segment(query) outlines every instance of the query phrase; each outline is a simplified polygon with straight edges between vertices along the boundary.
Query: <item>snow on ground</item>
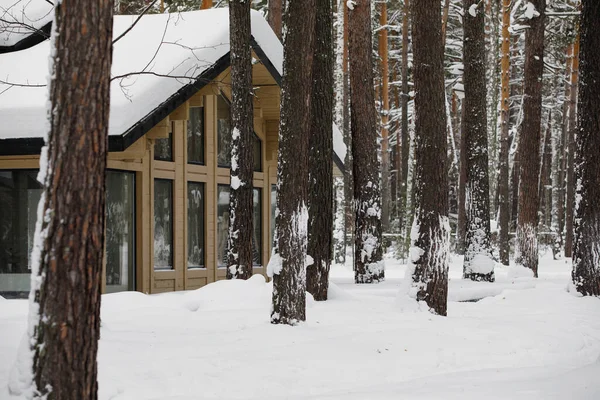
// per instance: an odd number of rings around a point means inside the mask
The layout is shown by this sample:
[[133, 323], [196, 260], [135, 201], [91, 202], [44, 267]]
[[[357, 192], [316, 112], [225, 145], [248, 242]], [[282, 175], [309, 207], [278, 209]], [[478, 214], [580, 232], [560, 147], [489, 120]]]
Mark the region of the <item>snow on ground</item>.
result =
[[[401, 312], [395, 302], [406, 266], [388, 258], [387, 280], [383, 284], [355, 286], [352, 282], [352, 269], [343, 265], [332, 268], [331, 299], [323, 304], [308, 300], [307, 322], [298, 327], [274, 326], [269, 323], [271, 285], [258, 275], [247, 281], [221, 281], [195, 291], [149, 296], [139, 293], [105, 294], [102, 299], [102, 327], [99, 357], [100, 399], [345, 399], [600, 399], [600, 299], [576, 297], [565, 290], [569, 280], [570, 264], [545, 257], [540, 264], [540, 278], [536, 280], [513, 268], [496, 269], [497, 282], [492, 284], [461, 281], [461, 258], [454, 258], [451, 268], [449, 315], [446, 319], [423, 312]], [[0, 399], [8, 398], [6, 387], [18, 345], [26, 326], [27, 300], [1, 300], [0, 305]], [[482, 297], [479, 302], [457, 302]]]

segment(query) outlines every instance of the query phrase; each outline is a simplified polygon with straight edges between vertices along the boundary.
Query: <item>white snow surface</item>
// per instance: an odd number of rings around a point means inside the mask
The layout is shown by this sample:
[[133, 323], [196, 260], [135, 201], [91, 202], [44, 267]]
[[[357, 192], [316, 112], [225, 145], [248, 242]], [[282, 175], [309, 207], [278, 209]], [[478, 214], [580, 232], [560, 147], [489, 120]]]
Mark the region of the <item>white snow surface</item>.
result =
[[53, 20], [53, 9], [52, 2], [44, 0], [0, 0], [0, 46], [10, 46], [14, 45]]
[[[332, 266], [328, 302], [316, 302], [307, 295], [307, 322], [294, 327], [271, 325], [269, 320], [272, 285], [258, 275], [247, 281], [236, 280], [213, 283], [194, 291], [154, 295], [131, 292], [103, 295], [101, 335], [99, 350], [99, 399], [155, 399], [172, 400], [211, 399], [319, 399], [360, 400], [368, 399], [521, 400], [590, 400], [600, 398], [600, 299], [574, 296], [565, 290], [571, 269], [570, 262], [552, 260], [549, 252], [541, 260], [538, 279], [527, 277], [508, 277], [509, 267], [496, 267], [496, 283], [462, 281], [462, 259], [455, 256], [451, 262], [448, 318], [436, 316], [417, 307], [402, 311], [396, 302], [406, 266], [398, 260], [386, 258], [386, 282], [372, 285], [354, 285], [351, 264]], [[27, 328], [27, 300], [0, 300], [0, 399], [9, 399], [7, 385], [21, 339]], [[484, 297], [479, 302], [458, 302]]]

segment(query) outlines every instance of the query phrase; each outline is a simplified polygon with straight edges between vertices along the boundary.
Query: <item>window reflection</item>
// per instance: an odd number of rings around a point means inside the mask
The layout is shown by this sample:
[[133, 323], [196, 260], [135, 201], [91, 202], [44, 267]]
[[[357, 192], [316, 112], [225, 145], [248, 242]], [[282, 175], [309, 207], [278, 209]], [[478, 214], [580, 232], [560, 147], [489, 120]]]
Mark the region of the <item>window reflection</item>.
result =
[[154, 270], [168, 270], [173, 269], [173, 185], [171, 180], [159, 179], [155, 179], [154, 184]]
[[187, 124], [187, 141], [188, 163], [204, 164], [204, 107], [190, 107], [190, 118]]
[[204, 229], [205, 225], [204, 214], [204, 183], [188, 182], [188, 190], [187, 194], [188, 208], [188, 268], [205, 268], [205, 250]]

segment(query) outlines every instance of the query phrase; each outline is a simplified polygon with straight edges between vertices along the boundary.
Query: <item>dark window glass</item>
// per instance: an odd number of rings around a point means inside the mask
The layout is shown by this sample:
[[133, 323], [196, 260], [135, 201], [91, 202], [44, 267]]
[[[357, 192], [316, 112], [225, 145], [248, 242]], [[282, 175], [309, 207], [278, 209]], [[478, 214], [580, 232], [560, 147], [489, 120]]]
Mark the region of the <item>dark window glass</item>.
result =
[[168, 270], [173, 269], [173, 183], [171, 180], [155, 179], [154, 184], [154, 270]]
[[254, 171], [258, 172], [262, 171], [262, 147], [260, 138], [255, 134], [254, 133], [253, 140], [253, 155]]
[[205, 164], [204, 153], [204, 107], [190, 107], [190, 118], [187, 123], [187, 145], [188, 163]]
[[217, 101], [217, 166], [222, 167], [229, 168], [231, 164], [231, 144], [232, 138], [231, 127], [230, 106], [227, 100], [222, 96], [218, 96]]
[[31, 261], [30, 256], [33, 246], [33, 241], [37, 217], [37, 208], [42, 192], [41, 186], [37, 181], [37, 170], [1, 170], [0, 175], [0, 294], [5, 297], [27, 297], [30, 287]]
[[173, 137], [173, 123], [171, 123], [171, 131], [168, 138], [156, 139], [154, 147], [154, 159], [162, 161], [173, 161], [172, 139]]
[[271, 216], [270, 227], [271, 245], [271, 249], [273, 249], [274, 245], [275, 224], [277, 204], [277, 198], [276, 185], [272, 183], [271, 188], [271, 194], [270, 192], [271, 200]]
[[[217, 194], [217, 261], [218, 267], [225, 267], [227, 264], [227, 244], [229, 225], [229, 195], [230, 187], [227, 185], [218, 185]], [[253, 266], [262, 266], [262, 241], [261, 237], [262, 233], [262, 191], [258, 188], [253, 188], [253, 231], [252, 235], [253, 253]]]
[[204, 183], [188, 182], [187, 188], [188, 214], [188, 268], [205, 268], [205, 240], [204, 236], [205, 222], [204, 187]]
[[118, 171], [107, 171], [106, 180], [106, 242], [106, 292], [108, 293], [135, 289], [135, 173]]

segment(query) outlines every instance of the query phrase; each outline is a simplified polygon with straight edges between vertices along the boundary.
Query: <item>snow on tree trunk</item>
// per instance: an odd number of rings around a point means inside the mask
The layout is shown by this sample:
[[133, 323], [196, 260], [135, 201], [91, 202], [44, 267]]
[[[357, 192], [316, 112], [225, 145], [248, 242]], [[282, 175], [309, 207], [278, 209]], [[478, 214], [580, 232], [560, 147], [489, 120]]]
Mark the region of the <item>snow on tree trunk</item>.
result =
[[380, 168], [378, 157], [377, 130], [377, 120], [374, 95], [371, 29], [371, 0], [359, 0], [351, 3], [353, 5], [349, 12], [349, 38], [351, 106], [352, 157], [353, 161], [355, 222], [355, 283], [370, 283], [382, 281], [384, 277], [384, 268], [382, 242], [381, 209], [381, 194], [379, 174]]
[[463, 81], [465, 92], [463, 107], [465, 111], [463, 123], [465, 140], [466, 180], [466, 220], [465, 253], [463, 269], [464, 279], [494, 281], [494, 264], [490, 240], [490, 209], [488, 163], [486, 86], [485, 17], [483, 6], [478, 0], [464, 0], [464, 38], [463, 47], [464, 69]]
[[229, 4], [230, 26], [232, 104], [231, 105], [232, 134], [231, 153], [231, 184], [229, 210], [228, 258], [227, 279], [247, 279], [252, 276], [253, 268], [253, 250], [252, 243], [253, 219], [253, 103], [252, 70], [250, 12], [251, 1], [233, 0]]
[[334, 262], [341, 264], [345, 263], [345, 210], [344, 187], [343, 178], [337, 176], [334, 180], [335, 212], [334, 229], [333, 234], [334, 256]]
[[544, 52], [544, 31], [546, 0], [533, 0], [527, 3], [536, 9], [529, 21], [530, 28], [526, 31], [525, 48], [524, 95], [523, 111], [524, 115], [522, 131], [519, 144], [520, 172], [518, 207], [517, 244], [516, 263], [532, 270], [536, 278], [538, 274], [538, 241], [537, 234], [539, 199], [538, 190], [541, 160], [540, 150], [541, 142], [542, 83]]
[[316, 16], [312, 75], [311, 120], [309, 146], [309, 208], [308, 237], [308, 255], [312, 257], [313, 263], [307, 266], [307, 291], [312, 294], [316, 301], [327, 300], [327, 294], [329, 279], [329, 272], [332, 260], [333, 220], [333, 164], [331, 159], [333, 152], [333, 87], [334, 83], [333, 68], [333, 24], [331, 0], [317, 0]]
[[447, 315], [448, 268], [449, 258], [449, 241], [450, 229], [447, 215], [448, 179], [445, 166], [447, 150], [444, 87], [443, 50], [440, 17], [440, 2], [436, 0], [423, 0], [412, 4], [414, 56], [415, 110], [416, 115], [415, 126], [415, 201], [416, 207], [411, 238], [410, 263], [406, 278], [412, 280], [409, 295], [420, 301], [425, 301], [432, 312], [441, 315]]
[[31, 351], [23, 353], [20, 365], [32, 366], [32, 374], [22, 374], [17, 380], [20, 385], [11, 384], [10, 390], [14, 394], [25, 394], [28, 398], [61, 399], [96, 399], [98, 389], [96, 360], [100, 330], [100, 303], [102, 268], [104, 248], [105, 196], [105, 174], [108, 131], [110, 75], [112, 56], [112, 24], [113, 2], [109, 0], [90, 2], [79, 0], [55, 1], [55, 17], [51, 43], [52, 52], [49, 96], [48, 131], [41, 157], [39, 179], [45, 189], [38, 207], [38, 218], [32, 256], [32, 271], [28, 341]]
[[581, 85], [579, 91], [579, 107], [578, 111], [579, 129], [577, 136], [576, 164], [577, 190], [574, 249], [573, 254], [573, 271], [572, 278], [577, 291], [585, 295], [600, 296], [600, 138], [600, 103], [597, 98], [600, 91], [600, 38], [598, 34], [600, 27], [600, 2], [593, 0], [582, 0], [582, 6], [580, 27], [581, 31], [580, 63]]
[[305, 320], [306, 292], [307, 235], [308, 213], [307, 207], [308, 193], [308, 159], [312, 62], [306, 62], [312, 59], [313, 48], [316, 0], [308, 0], [304, 2], [291, 1], [285, 10], [284, 21], [287, 29], [284, 39], [284, 71], [281, 94], [281, 111], [277, 176], [277, 203], [275, 235], [276, 244], [268, 268], [268, 274], [274, 279], [272, 301], [271, 322], [275, 324], [286, 324], [293, 325]]

